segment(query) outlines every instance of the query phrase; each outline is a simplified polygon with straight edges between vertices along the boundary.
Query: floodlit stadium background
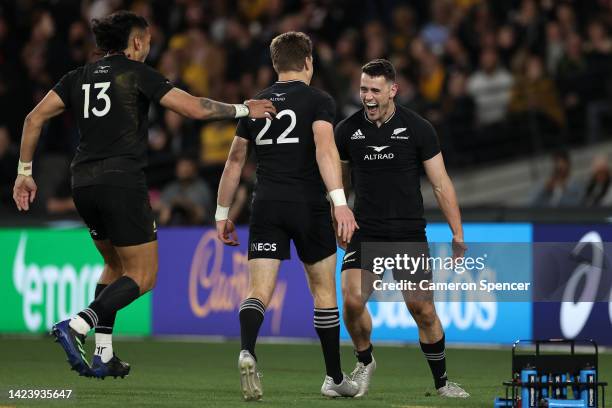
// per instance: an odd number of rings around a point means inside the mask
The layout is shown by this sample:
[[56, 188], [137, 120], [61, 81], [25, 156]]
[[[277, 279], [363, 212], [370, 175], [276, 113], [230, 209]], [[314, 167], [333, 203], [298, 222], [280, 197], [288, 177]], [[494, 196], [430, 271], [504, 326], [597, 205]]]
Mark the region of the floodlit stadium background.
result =
[[[612, 146], [612, 3], [603, 1], [485, 1], [471, 0], [359, 1], [291, 0], [143, 1], [21, 1], [0, 3], [0, 300], [0, 333], [20, 334], [41, 333], [89, 303], [102, 266], [100, 258], [75, 213], [69, 190], [69, 163], [79, 138], [69, 113], [52, 120], [44, 129], [34, 163], [34, 175], [40, 189], [33, 208], [28, 214], [18, 213], [11, 198], [23, 118], [65, 72], [96, 58], [87, 21], [123, 7], [144, 15], [152, 26], [153, 39], [148, 62], [176, 85], [194, 94], [233, 103], [244, 101], [275, 80], [267, 49], [270, 41], [278, 32], [305, 30], [314, 40], [315, 75], [313, 85], [328, 91], [338, 103], [338, 121], [359, 108], [358, 84], [361, 64], [373, 58], [388, 57], [399, 70], [397, 103], [414, 109], [434, 124], [463, 210], [467, 242], [576, 242], [593, 230], [601, 241], [612, 241], [610, 169]], [[211, 227], [218, 183], [234, 132], [235, 121], [208, 123], [187, 120], [153, 105], [150, 112], [148, 179], [152, 204], [159, 217], [160, 271], [156, 289], [118, 314], [116, 335], [205, 335], [235, 338], [240, 334], [236, 312], [247, 288], [246, 227], [239, 230], [242, 245], [237, 249], [220, 246]], [[517, 338], [592, 337], [602, 344], [612, 345], [612, 302], [563, 312], [558, 304], [506, 303], [463, 303], [437, 305], [450, 343], [510, 345]], [[296, 253], [283, 265], [274, 299], [267, 312], [261, 335], [281, 338], [314, 339], [312, 304]], [[402, 304], [371, 304], [375, 341], [417, 342], [417, 327]], [[450, 235], [426, 181], [422, 182], [430, 241], [449, 241]], [[249, 216], [249, 198], [254, 182], [253, 160], [245, 168], [237, 201], [241, 208], [238, 222], [245, 225]], [[199, 192], [188, 206], [181, 205], [173, 187], [179, 178]], [[570, 331], [561, 329], [562, 319], [576, 322]], [[203, 208], [202, 219], [194, 216], [193, 205]], [[343, 340], [350, 339], [343, 327]]]

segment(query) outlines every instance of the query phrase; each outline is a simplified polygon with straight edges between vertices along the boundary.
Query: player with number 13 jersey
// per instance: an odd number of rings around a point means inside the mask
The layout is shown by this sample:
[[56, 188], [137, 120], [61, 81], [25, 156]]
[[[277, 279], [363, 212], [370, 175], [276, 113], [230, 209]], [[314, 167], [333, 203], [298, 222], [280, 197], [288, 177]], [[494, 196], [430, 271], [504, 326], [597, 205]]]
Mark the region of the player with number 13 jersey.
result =
[[[150, 50], [151, 36], [148, 23], [143, 17], [127, 11], [119, 11], [101, 19], [92, 19], [92, 28], [98, 48], [104, 57], [67, 73], [59, 82], [28, 115], [24, 123], [19, 165], [13, 196], [19, 210], [28, 210], [36, 195], [37, 188], [32, 171], [34, 151], [45, 122], [65, 111], [70, 111], [77, 122], [80, 140], [72, 165], [72, 189], [75, 206], [88, 228], [97, 249], [104, 259], [104, 268], [95, 290], [95, 300], [73, 318], [54, 324], [52, 333], [64, 350], [72, 369], [82, 375], [103, 378], [129, 375], [130, 366], [115, 356], [112, 345], [112, 333], [117, 311], [127, 306], [155, 285], [158, 263], [156, 226], [149, 200], [144, 171], [147, 163], [148, 112], [150, 102], [158, 103], [164, 107], [189, 118], [204, 120], [250, 117], [264, 118], [276, 113], [271, 101], [249, 101], [239, 105], [232, 105], [194, 96], [174, 87], [159, 73], [144, 63]], [[96, 349], [91, 367], [85, 356], [84, 341], [89, 331], [96, 328]]]

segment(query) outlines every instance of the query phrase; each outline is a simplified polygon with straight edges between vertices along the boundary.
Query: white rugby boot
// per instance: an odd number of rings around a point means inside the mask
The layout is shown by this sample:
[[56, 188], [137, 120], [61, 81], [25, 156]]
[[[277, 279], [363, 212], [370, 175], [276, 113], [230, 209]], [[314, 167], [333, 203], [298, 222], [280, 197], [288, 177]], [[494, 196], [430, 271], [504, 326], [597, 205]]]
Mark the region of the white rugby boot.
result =
[[331, 376], [326, 376], [323, 384], [321, 388], [321, 395], [331, 398], [342, 397], [354, 397], [360, 389], [357, 384], [347, 376], [343, 373], [343, 379], [340, 384], [336, 384]]
[[362, 397], [367, 394], [369, 387], [371, 379], [376, 368], [376, 361], [372, 355], [372, 361], [367, 365], [365, 365], [361, 362], [357, 362], [355, 369], [352, 372], [350, 376], [353, 381], [357, 383], [359, 390], [355, 397], [357, 398]]
[[465, 391], [465, 390], [461, 388], [459, 384], [453, 382], [447, 381], [446, 385], [436, 390], [441, 397], [452, 398], [469, 398], [470, 394]]
[[241, 388], [244, 400], [249, 401], [253, 401], [260, 400], [263, 395], [263, 390], [261, 382], [261, 374], [257, 368], [257, 364], [255, 359], [248, 350], [242, 350], [239, 355], [238, 366], [241, 378]]

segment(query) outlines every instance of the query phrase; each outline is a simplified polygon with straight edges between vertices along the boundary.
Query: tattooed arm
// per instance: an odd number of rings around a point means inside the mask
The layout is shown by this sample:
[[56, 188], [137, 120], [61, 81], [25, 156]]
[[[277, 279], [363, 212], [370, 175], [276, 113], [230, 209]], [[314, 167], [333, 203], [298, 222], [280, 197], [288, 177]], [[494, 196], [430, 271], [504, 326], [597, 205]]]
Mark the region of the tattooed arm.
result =
[[234, 105], [220, 102], [205, 98], [201, 98], [193, 96], [188, 93], [177, 88], [174, 88], [161, 98], [160, 103], [162, 106], [182, 115], [193, 119], [206, 120], [211, 120], [228, 119], [247, 116], [254, 118], [264, 118], [273, 116], [276, 112], [275, 108], [269, 100], [251, 100], [247, 101], [243, 104]]

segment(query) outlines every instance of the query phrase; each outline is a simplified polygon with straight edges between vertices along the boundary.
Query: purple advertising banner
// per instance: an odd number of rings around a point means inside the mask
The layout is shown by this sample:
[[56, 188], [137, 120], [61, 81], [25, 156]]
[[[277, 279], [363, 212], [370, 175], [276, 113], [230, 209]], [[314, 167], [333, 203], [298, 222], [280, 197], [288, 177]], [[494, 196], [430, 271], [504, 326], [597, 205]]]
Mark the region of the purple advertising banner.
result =
[[[248, 229], [238, 227], [239, 247], [224, 246], [216, 238], [216, 230], [208, 228], [170, 228], [160, 230], [158, 234], [159, 246], [159, 269], [157, 285], [153, 293], [153, 335], [189, 334], [196, 335], [215, 335], [233, 337], [239, 337], [238, 311], [241, 301], [246, 297], [248, 288], [247, 250]], [[263, 336], [294, 337], [317, 337], [312, 325], [313, 302], [308, 289], [304, 271], [293, 247], [290, 260], [282, 262], [274, 295], [266, 311], [264, 323], [259, 333]]]
[[[534, 268], [555, 268], [559, 274], [571, 274], [565, 289], [563, 295], [572, 301], [560, 302], [533, 302], [533, 328], [534, 338], [543, 339], [547, 338], [592, 339], [603, 345], [612, 345], [612, 286], [609, 281], [612, 271], [612, 246], [604, 243], [612, 242], [612, 226], [606, 225], [535, 225], [533, 231], [533, 242], [567, 242], [572, 243], [568, 248], [581, 256], [580, 263], [567, 270], [567, 265], [544, 263], [539, 264], [536, 257]], [[600, 291], [605, 291], [608, 302], [580, 302], [581, 297], [590, 286]], [[546, 285], [552, 284], [548, 282], [535, 282]], [[537, 281], [539, 275], [536, 271], [534, 276]]]

